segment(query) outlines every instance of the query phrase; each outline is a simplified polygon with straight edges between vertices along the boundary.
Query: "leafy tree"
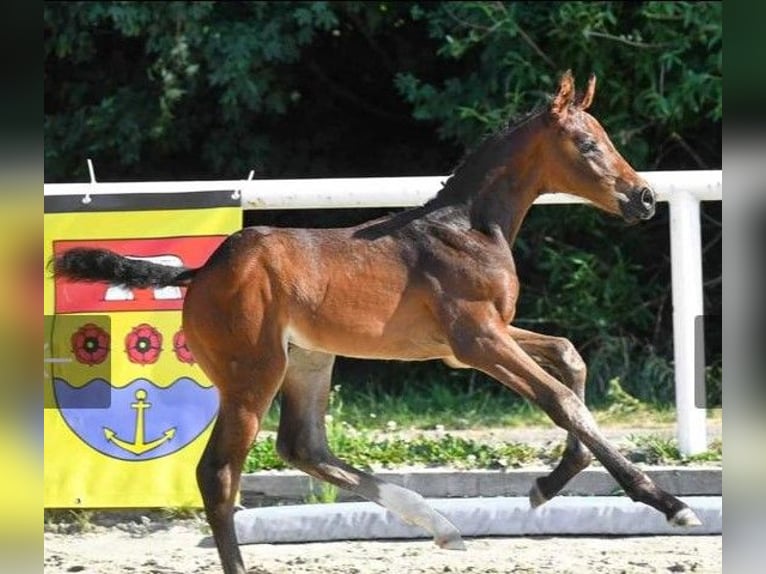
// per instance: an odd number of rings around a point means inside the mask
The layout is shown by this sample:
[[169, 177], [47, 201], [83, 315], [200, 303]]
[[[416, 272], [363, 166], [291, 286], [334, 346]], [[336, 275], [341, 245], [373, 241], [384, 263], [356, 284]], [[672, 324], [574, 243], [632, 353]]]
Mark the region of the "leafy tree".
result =
[[[444, 174], [487, 133], [546, 101], [560, 72], [570, 67], [582, 84], [591, 71], [599, 76], [594, 112], [630, 161], [640, 170], [715, 168], [721, 167], [722, 75], [722, 4], [717, 2], [72, 2], [44, 4], [45, 181], [85, 180], [85, 157], [94, 157], [100, 178], [117, 180], [150, 179], [237, 178], [254, 168], [259, 177], [303, 177]], [[601, 395], [612, 376], [621, 376], [626, 389], [645, 397], [665, 400], [671, 354], [667, 209], [662, 205], [653, 221], [630, 229], [584, 206], [533, 208], [514, 250], [523, 286], [518, 324], [571, 337], [592, 363], [592, 388]], [[721, 313], [720, 206], [704, 207], [706, 311]], [[323, 226], [349, 224], [380, 212], [246, 213], [246, 222]]]
[[439, 134], [470, 146], [481, 136], [541, 103], [554, 88], [559, 72], [570, 67], [581, 80], [593, 71], [599, 78], [598, 96], [594, 108], [631, 161], [645, 169], [654, 169], [671, 162], [695, 168], [720, 166], [720, 137], [707, 142], [694, 140], [693, 135], [701, 127], [722, 121], [722, 5], [718, 2], [529, 2], [444, 2], [428, 8], [413, 6], [412, 17], [427, 22], [429, 34], [440, 43], [438, 54], [443, 58], [463, 62], [456, 75], [423, 77], [407, 72], [397, 75], [397, 86], [413, 105], [415, 117], [439, 121]]
[[[186, 170], [216, 177], [233, 166], [240, 175], [255, 164], [269, 176], [290, 171], [319, 172], [318, 164], [360, 148], [356, 142], [334, 140], [333, 124], [358, 122], [358, 112], [375, 135], [403, 129], [406, 136], [434, 127], [447, 144], [439, 147], [442, 172], [457, 148], [474, 145], [483, 134], [541, 103], [563, 69], [572, 68], [581, 79], [593, 70], [600, 82], [596, 111], [632, 161], [643, 168], [716, 167], [720, 164], [722, 50], [721, 3], [674, 2], [622, 3], [541, 2], [525, 3], [481, 2], [414, 3], [316, 2], [192, 2], [130, 3], [70, 2], [44, 5], [46, 176], [50, 179], [71, 178], [81, 168], [84, 152], [99, 156], [114, 175]], [[283, 131], [310, 141], [311, 154], [321, 147], [322, 159], [308, 160], [300, 142], [279, 140]], [[422, 159], [396, 157], [406, 171]], [[304, 122], [302, 133], [288, 125]], [[430, 121], [418, 126], [412, 119]]]
[[392, 78], [401, 69], [412, 69], [424, 44], [430, 42], [419, 24], [409, 17], [409, 5], [354, 2], [191, 2], [129, 3], [71, 2], [44, 5], [45, 108], [45, 169], [48, 182], [85, 178], [84, 157], [93, 156], [99, 172], [111, 178], [208, 178], [243, 177], [252, 168], [261, 176], [373, 175], [377, 173], [436, 172], [447, 170], [443, 153], [456, 147], [438, 142], [431, 132], [412, 119], [409, 106], [397, 93]]

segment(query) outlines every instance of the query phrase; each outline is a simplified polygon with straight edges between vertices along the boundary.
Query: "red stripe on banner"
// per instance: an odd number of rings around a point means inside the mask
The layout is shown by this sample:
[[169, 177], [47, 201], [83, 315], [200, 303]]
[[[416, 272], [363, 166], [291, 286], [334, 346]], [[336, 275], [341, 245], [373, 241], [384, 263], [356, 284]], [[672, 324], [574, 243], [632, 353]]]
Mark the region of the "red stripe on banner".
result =
[[[98, 283], [78, 283], [56, 277], [55, 282], [55, 313], [64, 313], [168, 310], [181, 310], [186, 287], [171, 287], [159, 289], [137, 289], [129, 290], [121, 286]], [[158, 263], [188, 267], [201, 267], [212, 253], [225, 239], [227, 235], [211, 235], [209, 236], [196, 236], [128, 239], [62, 240], [53, 242], [53, 253], [57, 256], [69, 249], [76, 247], [84, 247], [108, 249], [124, 256], [149, 259]]]

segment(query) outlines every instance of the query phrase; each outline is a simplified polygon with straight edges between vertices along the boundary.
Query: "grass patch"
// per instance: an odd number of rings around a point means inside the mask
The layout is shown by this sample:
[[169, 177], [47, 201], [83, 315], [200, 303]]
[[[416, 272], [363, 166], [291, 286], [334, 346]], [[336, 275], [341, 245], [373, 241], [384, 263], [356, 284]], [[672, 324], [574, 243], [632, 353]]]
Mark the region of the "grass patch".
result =
[[[445, 433], [443, 436], [410, 438], [380, 436], [381, 432], [404, 428], [419, 430], [452, 428], [459, 429], [495, 426], [512, 426], [533, 420], [543, 422], [547, 420], [544, 414], [524, 401], [507, 399], [511, 412], [501, 412], [496, 404], [470, 390], [466, 393], [450, 394], [448, 384], [437, 385], [433, 389], [434, 400], [430, 401], [416, 390], [399, 397], [381, 395], [381, 401], [377, 401], [378, 394], [366, 393], [346, 394], [340, 385], [336, 385], [331, 392], [326, 419], [328, 441], [331, 449], [352, 465], [365, 469], [386, 468], [408, 465], [447, 466], [462, 468], [501, 468], [529, 463], [541, 454], [532, 447], [518, 443], [489, 445]], [[254, 443], [245, 463], [245, 472], [289, 468], [276, 453], [274, 437], [267, 437]], [[279, 410], [276, 405], [264, 425], [265, 430], [273, 430], [277, 426]], [[468, 402], [468, 407], [455, 415], [460, 399]]]
[[[516, 442], [497, 444], [489, 444], [448, 434], [437, 438], [419, 436], [411, 439], [379, 437], [369, 432], [356, 432], [350, 436], [330, 432], [329, 441], [334, 452], [352, 465], [370, 471], [407, 466], [448, 467], [458, 469], [497, 469], [516, 468], [533, 464], [552, 466], [559, 462], [563, 449], [563, 443], [538, 447]], [[629, 436], [629, 443], [619, 448], [626, 457], [634, 462], [655, 465], [686, 465], [695, 463], [718, 462], [722, 461], [722, 441], [714, 440], [707, 451], [693, 456], [686, 456], [681, 453], [675, 440], [657, 435]], [[245, 472], [255, 472], [263, 470], [281, 470], [289, 468], [276, 453], [274, 437], [267, 437], [254, 445], [245, 463]], [[335, 500], [338, 490], [326, 491], [313, 489], [307, 501], [312, 502], [323, 502]]]
[[[448, 467], [458, 469], [497, 469], [516, 468], [533, 464], [551, 466], [559, 462], [563, 449], [563, 443], [538, 447], [516, 442], [497, 444], [490, 444], [455, 436], [448, 433], [441, 437], [389, 438], [377, 436], [368, 431], [362, 432], [357, 431], [351, 435], [331, 432], [329, 438], [331, 448], [342, 458], [354, 466], [370, 471], [407, 466]], [[722, 441], [714, 440], [707, 451], [693, 456], [686, 456], [681, 453], [675, 440], [657, 435], [629, 436], [629, 443], [619, 448], [624, 455], [634, 462], [655, 465], [686, 465], [695, 463], [718, 462], [722, 461]], [[276, 453], [274, 437], [269, 436], [254, 445], [245, 463], [245, 472], [255, 472], [263, 470], [281, 470], [289, 468]], [[336, 500], [337, 489], [324, 490], [320, 485], [319, 490], [313, 488], [307, 502], [324, 502]]]
[[[547, 453], [537, 448], [521, 443], [491, 445], [447, 434], [437, 438], [426, 437], [408, 438], [383, 438], [374, 436], [371, 432], [350, 432], [330, 432], [328, 438], [332, 450], [352, 465], [368, 470], [379, 468], [394, 468], [408, 465], [425, 466], [447, 466], [464, 469], [517, 467], [543, 457], [547, 457]], [[245, 464], [245, 471], [274, 470], [289, 468], [276, 454], [274, 437], [268, 437], [257, 442], [251, 450]]]
[[722, 460], [722, 440], [714, 440], [706, 451], [695, 455], [685, 456], [680, 452], [677, 440], [655, 435], [633, 436], [627, 438], [636, 446], [628, 451], [628, 458], [633, 461], [652, 465], [673, 464], [687, 464], [707, 462], [716, 462]]
[[[385, 430], [390, 421], [394, 421], [399, 427], [426, 430], [441, 426], [451, 429], [461, 429], [517, 426], [535, 424], [549, 424], [548, 418], [540, 409], [507, 390], [494, 383], [464, 387], [454, 381], [446, 380], [427, 385], [422, 384], [407, 386], [398, 393], [388, 393], [383, 386], [369, 384], [358, 386], [336, 385], [331, 395], [328, 411], [333, 417], [340, 418], [355, 428]], [[280, 410], [279, 405], [276, 401], [263, 423], [264, 430], [277, 430]]]
[[339, 492], [339, 488], [332, 484], [322, 481], [317, 481], [309, 476], [310, 490], [304, 501], [309, 504], [322, 504], [333, 503], [337, 501]]
[[635, 425], [643, 427], [658, 426], [675, 422], [675, 410], [671, 404], [660, 404], [643, 402], [624, 390], [619, 377], [614, 377], [608, 381], [603, 399], [597, 408], [593, 408], [594, 416], [601, 425]]
[[46, 527], [63, 526], [67, 533], [71, 533], [75, 534], [89, 532], [94, 529], [94, 521], [95, 511], [88, 509], [44, 509], [44, 520]]
[[[336, 385], [331, 394], [327, 412], [336, 420], [341, 420], [355, 429], [386, 431], [392, 427], [419, 430], [429, 430], [443, 427], [449, 430], [479, 429], [486, 428], [552, 427], [553, 423], [542, 410], [496, 383], [476, 376], [471, 384], [465, 385], [448, 377], [443, 380], [404, 386], [398, 393], [387, 393], [382, 385], [367, 384], [359, 386]], [[675, 411], [672, 403], [664, 404], [646, 403], [635, 398], [623, 389], [619, 377], [608, 381], [604, 399], [590, 409], [600, 425], [632, 425], [648, 428], [672, 424], [675, 420]], [[263, 421], [263, 429], [269, 431], [277, 430], [280, 410], [278, 400]]]
[[166, 507], [159, 509], [160, 517], [164, 520], [188, 520], [192, 519], [203, 520], [205, 519], [204, 510], [198, 507], [182, 506], [176, 507]]
[[[331, 392], [326, 421], [328, 440], [332, 450], [352, 465], [369, 470], [407, 466], [446, 466], [465, 469], [490, 469], [511, 468], [536, 463], [551, 465], [560, 460], [563, 444], [537, 447], [517, 442], [489, 444], [453, 435], [449, 431], [504, 427], [552, 427], [550, 420], [538, 408], [508, 392], [491, 394], [478, 383], [465, 389], [446, 381], [433, 384], [427, 397], [421, 387], [416, 386], [397, 395], [385, 395], [367, 388], [349, 390], [338, 385]], [[660, 407], [641, 402], [623, 389], [618, 378], [609, 381], [605, 402], [593, 413], [602, 426], [635, 426], [641, 428], [661, 428], [673, 423], [676, 414], [671, 407]], [[622, 451], [632, 460], [649, 464], [684, 464], [722, 460], [721, 441], [713, 444], [708, 452], [692, 457], [682, 456], [675, 441], [656, 435], [638, 437]], [[245, 463], [245, 472], [289, 468], [276, 453], [274, 436], [266, 436], [255, 443]], [[334, 498], [337, 492], [312, 489], [309, 501], [320, 502]], [[393, 432], [401, 429], [412, 431], [438, 429], [436, 436], [419, 436], [411, 431], [409, 438]], [[276, 404], [265, 424], [265, 430], [276, 430], [279, 410]], [[720, 410], [711, 414], [720, 418]]]

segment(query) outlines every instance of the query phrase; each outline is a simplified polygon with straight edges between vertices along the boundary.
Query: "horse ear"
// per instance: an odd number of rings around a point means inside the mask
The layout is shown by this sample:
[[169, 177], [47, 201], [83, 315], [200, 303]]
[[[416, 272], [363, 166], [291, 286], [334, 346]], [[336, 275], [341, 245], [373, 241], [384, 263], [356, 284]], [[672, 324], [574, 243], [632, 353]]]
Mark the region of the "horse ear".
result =
[[574, 79], [571, 70], [568, 70], [560, 77], [558, 90], [551, 103], [550, 108], [551, 114], [558, 119], [562, 119], [566, 116], [569, 106], [573, 103], [575, 91]]
[[596, 82], [596, 78], [595, 74], [591, 74], [589, 77], [586, 89], [580, 100], [577, 104], [577, 107], [582, 110], [587, 110], [590, 106], [593, 100], [595, 92]]

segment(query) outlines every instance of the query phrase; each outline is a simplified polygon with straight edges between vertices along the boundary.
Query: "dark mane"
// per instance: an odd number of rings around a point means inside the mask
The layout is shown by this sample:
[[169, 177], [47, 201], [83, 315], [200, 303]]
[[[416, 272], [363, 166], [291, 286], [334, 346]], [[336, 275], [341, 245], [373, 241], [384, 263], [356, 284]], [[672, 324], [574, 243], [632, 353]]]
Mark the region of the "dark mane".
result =
[[428, 226], [435, 223], [454, 226], [459, 224], [459, 219], [454, 214], [455, 210], [465, 210], [465, 200], [481, 189], [485, 177], [493, 168], [502, 163], [509, 147], [517, 144], [519, 138], [515, 137], [514, 133], [545, 111], [546, 107], [541, 105], [528, 112], [511, 119], [502, 129], [487, 135], [477, 144], [468, 150], [436, 195], [421, 206], [413, 207], [397, 213], [366, 222], [354, 233], [354, 237], [373, 239], [402, 230], [408, 225], [420, 219]]
[[503, 127], [497, 131], [485, 133], [476, 145], [468, 147], [466, 151], [452, 172], [454, 174], [464, 165], [469, 158], [477, 152], [484, 144], [490, 140], [502, 140], [509, 136], [514, 130], [534, 117], [545, 111], [546, 107], [543, 105], [539, 105], [529, 111], [511, 117]]
[[508, 144], [513, 143], [513, 133], [546, 110], [546, 105], [542, 104], [521, 115], [511, 118], [505, 126], [497, 131], [486, 134], [477, 144], [467, 150], [440, 191], [426, 205], [446, 199], [457, 199], [464, 198], [466, 194], [476, 190], [475, 186], [481, 183], [477, 178], [482, 178], [497, 161], [498, 152]]

